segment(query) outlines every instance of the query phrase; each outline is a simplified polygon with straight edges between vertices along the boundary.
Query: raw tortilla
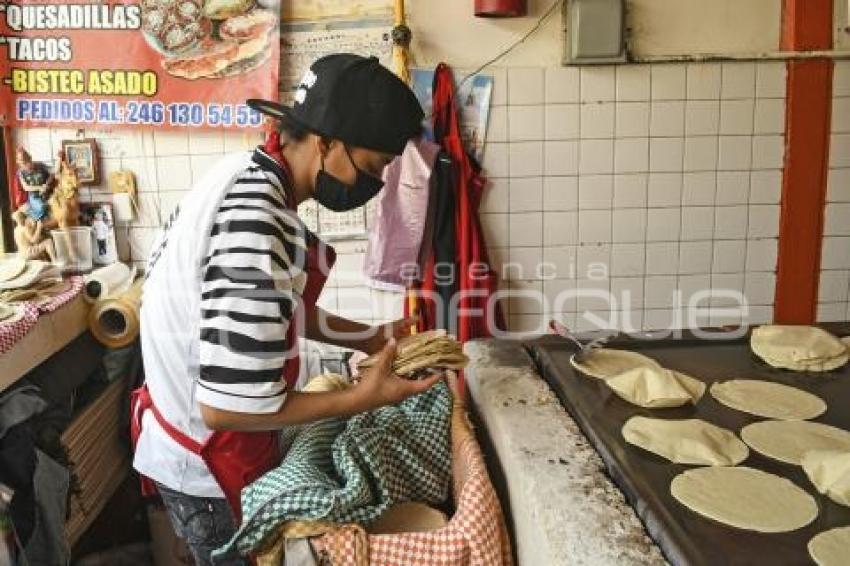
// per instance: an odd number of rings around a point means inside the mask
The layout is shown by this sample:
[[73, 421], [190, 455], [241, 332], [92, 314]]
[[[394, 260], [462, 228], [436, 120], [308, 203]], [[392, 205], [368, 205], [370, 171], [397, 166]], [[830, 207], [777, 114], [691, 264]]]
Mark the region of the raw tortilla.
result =
[[819, 423], [806, 421], [764, 421], [745, 426], [741, 432], [741, 438], [754, 450], [764, 455], [789, 464], [801, 465], [804, 453], [814, 451], [850, 451], [850, 432], [842, 429]]
[[744, 461], [749, 456], [749, 449], [732, 432], [699, 419], [677, 420], [655, 419], [640, 416], [636, 416], [629, 419], [623, 427], [622, 432], [624, 439], [629, 443], [667, 459], [675, 463], [684, 464], [718, 466], [734, 466]]
[[662, 367], [656, 361], [639, 353], [626, 350], [619, 350], [600, 348], [594, 350], [581, 361], [577, 361], [574, 356], [570, 359], [573, 367], [586, 375], [604, 380], [639, 367]]
[[806, 326], [766, 325], [753, 330], [750, 343], [753, 352], [773, 367], [783, 368], [798, 371], [829, 371], [848, 363], [848, 349], [838, 338], [819, 328]]
[[806, 453], [803, 457], [802, 465], [806, 474], [819, 492], [826, 495], [835, 502], [842, 505], [850, 506], [850, 451], [814, 451]]
[[677, 407], [690, 403], [696, 404], [705, 392], [706, 386], [703, 382], [684, 374], [660, 367], [642, 366], [627, 371], [605, 380], [606, 384], [620, 397], [635, 405], [647, 408], [660, 408]]
[[787, 479], [755, 469], [746, 467], [709, 467], [689, 470], [674, 478], [670, 487], [672, 496], [694, 512], [724, 524], [742, 529], [766, 533], [776, 533], [793, 531], [810, 523], [818, 516], [818, 509], [814, 498]]
[[814, 418], [826, 412], [827, 406], [823, 400], [814, 395], [796, 388], [772, 382], [757, 380], [732, 380], [722, 383], [715, 383], [711, 386], [710, 393], [719, 402], [727, 407], [758, 416], [772, 419], [787, 420], [804, 420]]
[[16, 278], [22, 274], [27, 266], [27, 261], [20, 258], [14, 257], [0, 261], [0, 282], [7, 282]]
[[817, 535], [810, 540], [808, 544], [808, 550], [810, 555], [818, 566], [842, 566], [847, 564], [847, 555], [850, 548], [850, 527], [840, 527], [823, 532]]

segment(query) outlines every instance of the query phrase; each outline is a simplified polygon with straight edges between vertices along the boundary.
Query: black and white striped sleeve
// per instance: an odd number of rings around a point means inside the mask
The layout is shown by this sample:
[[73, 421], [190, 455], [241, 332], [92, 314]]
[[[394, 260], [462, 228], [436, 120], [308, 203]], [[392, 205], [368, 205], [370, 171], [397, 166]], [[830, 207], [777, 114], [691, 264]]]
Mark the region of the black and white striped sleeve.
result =
[[279, 189], [263, 175], [254, 173], [239, 178], [223, 200], [216, 214], [210, 235], [209, 249], [202, 268], [200, 343], [199, 349], [200, 369], [198, 401], [208, 406], [236, 412], [253, 413], [270, 413], [279, 410], [285, 399], [286, 389], [282, 376], [288, 348], [286, 336], [296, 302], [293, 279], [299, 268], [298, 261], [303, 256], [304, 242], [297, 218], [283, 206]]

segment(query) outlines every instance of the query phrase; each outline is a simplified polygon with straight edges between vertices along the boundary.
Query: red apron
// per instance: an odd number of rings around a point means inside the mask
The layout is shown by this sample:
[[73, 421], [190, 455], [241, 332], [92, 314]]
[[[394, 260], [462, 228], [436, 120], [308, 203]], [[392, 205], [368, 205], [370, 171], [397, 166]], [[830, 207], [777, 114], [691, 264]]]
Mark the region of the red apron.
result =
[[[200, 456], [224, 493], [238, 524], [241, 520], [241, 490], [267, 472], [280, 464], [281, 456], [277, 445], [278, 431], [252, 432], [215, 431], [203, 442], [198, 442], [169, 423], [155, 407], [146, 384], [131, 394], [131, 438], [134, 451], [142, 430], [142, 416], [149, 410], [166, 433], [185, 449]], [[299, 304], [294, 311], [314, 307], [336, 258], [334, 249], [309, 233], [306, 260], [307, 281]], [[283, 377], [290, 389], [294, 388], [299, 374], [299, 362], [297, 339], [301, 334], [299, 321], [303, 318], [294, 312], [287, 331], [287, 345], [291, 353], [284, 366]], [[155, 484], [148, 478], [141, 477], [143, 495], [151, 496], [156, 494]]]

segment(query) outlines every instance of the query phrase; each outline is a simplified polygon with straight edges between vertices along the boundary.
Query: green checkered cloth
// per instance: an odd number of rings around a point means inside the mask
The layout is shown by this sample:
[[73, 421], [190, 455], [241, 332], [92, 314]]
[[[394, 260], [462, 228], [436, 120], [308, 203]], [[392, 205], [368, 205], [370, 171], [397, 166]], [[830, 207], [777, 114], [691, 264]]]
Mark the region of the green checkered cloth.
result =
[[329, 419], [303, 426], [295, 439], [282, 464], [243, 490], [241, 496], [243, 523], [235, 535], [219, 553], [235, 549], [246, 555], [262, 547], [263, 541], [284, 523], [293, 520], [368, 524], [379, 518], [390, 506], [409, 501], [438, 504], [447, 501], [451, 471], [450, 423], [452, 401], [450, 392], [443, 382], [422, 394], [408, 399], [396, 406], [385, 407], [347, 419]]

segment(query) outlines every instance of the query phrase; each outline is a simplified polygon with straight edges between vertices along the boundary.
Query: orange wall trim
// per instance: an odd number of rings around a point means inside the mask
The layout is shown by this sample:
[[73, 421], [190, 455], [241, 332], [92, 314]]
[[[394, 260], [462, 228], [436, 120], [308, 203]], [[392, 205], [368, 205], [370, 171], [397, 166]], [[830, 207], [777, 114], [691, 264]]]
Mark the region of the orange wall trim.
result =
[[833, 0], [784, 0], [782, 12], [781, 49], [788, 51], [823, 50], [832, 48]]
[[[816, 320], [828, 168], [833, 63], [830, 59], [787, 60], [785, 148], [774, 317], [775, 322], [789, 324], [813, 324]], [[783, 4], [781, 49], [792, 51], [830, 49], [832, 45], [832, 20], [833, 0], [785, 0]]]
[[832, 62], [828, 60], [788, 61], [786, 112], [786, 142], [783, 178], [775, 311], [774, 316], [776, 322], [790, 324], [810, 324], [815, 321], [822, 246], [823, 222], [827, 180], [831, 106]]

